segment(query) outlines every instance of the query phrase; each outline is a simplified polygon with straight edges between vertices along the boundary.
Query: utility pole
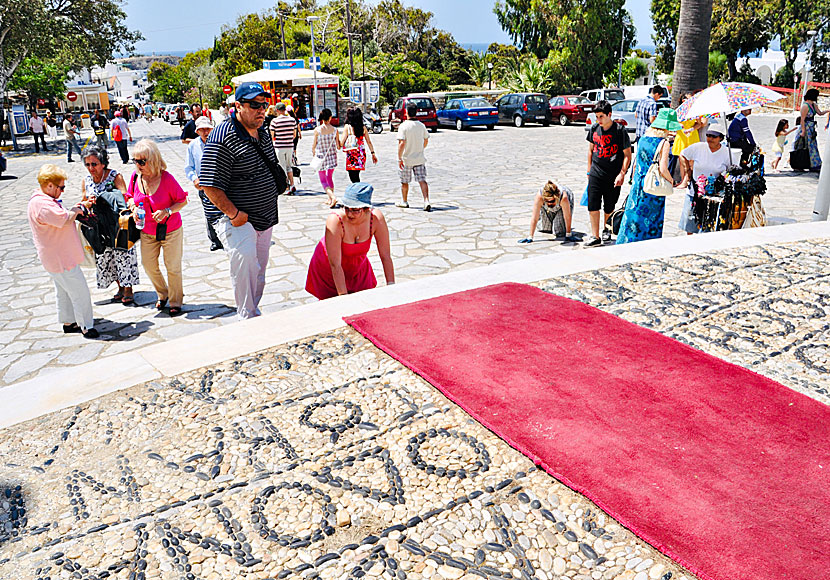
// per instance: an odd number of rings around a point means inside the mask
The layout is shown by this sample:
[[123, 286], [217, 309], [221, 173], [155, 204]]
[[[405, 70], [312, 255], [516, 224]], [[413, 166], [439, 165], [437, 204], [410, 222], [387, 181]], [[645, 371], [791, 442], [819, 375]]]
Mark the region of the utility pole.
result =
[[285, 14], [282, 12], [281, 7], [278, 7], [278, 13], [280, 20], [280, 26], [281, 42], [282, 48], [283, 60], [287, 60], [287, 55], [285, 39], [284, 30], [284, 18]]
[[350, 5], [350, 0], [346, 0], [345, 10], [346, 18], [346, 34], [348, 43], [348, 47], [350, 70], [350, 80], [354, 80], [354, 68], [352, 48], [351, 26]]

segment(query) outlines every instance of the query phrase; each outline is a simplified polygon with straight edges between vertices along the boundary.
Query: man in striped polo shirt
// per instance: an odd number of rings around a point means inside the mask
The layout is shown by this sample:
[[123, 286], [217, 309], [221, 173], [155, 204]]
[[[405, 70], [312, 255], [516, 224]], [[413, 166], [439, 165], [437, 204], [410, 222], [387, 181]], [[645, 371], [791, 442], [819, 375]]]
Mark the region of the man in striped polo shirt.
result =
[[292, 168], [292, 160], [294, 152], [294, 139], [296, 135], [296, 122], [294, 118], [287, 114], [285, 104], [281, 102], [276, 105], [277, 116], [272, 120], [269, 128], [278, 162], [288, 177], [290, 189], [290, 194], [296, 193]]
[[261, 315], [258, 306], [263, 294], [273, 226], [278, 222], [277, 198], [286, 189], [286, 178], [276, 159], [267, 131], [262, 125], [270, 96], [259, 83], [248, 82], [239, 86], [235, 93], [235, 113], [212, 131], [205, 146], [199, 178], [200, 185], [217, 210], [206, 216], [212, 223], [229, 257], [231, 278], [239, 317], [244, 319]]

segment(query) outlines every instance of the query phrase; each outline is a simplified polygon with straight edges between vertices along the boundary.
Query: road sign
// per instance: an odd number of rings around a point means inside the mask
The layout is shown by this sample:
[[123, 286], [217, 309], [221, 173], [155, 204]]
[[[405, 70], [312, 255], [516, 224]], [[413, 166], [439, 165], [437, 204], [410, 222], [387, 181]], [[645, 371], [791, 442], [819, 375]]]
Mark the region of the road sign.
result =
[[225, 85], [224, 84], [223, 89], [224, 94], [231, 94], [233, 91], [233, 87], [230, 85]]
[[305, 62], [301, 59], [295, 59], [291, 60], [263, 60], [263, 68], [269, 70], [294, 69], [300, 69], [305, 67]]
[[379, 81], [375, 80], [371, 80], [367, 81], [364, 81], [365, 85], [365, 94], [366, 102], [371, 104], [375, 104], [379, 101], [380, 93], [380, 85]]
[[45, 99], [40, 98], [38, 99], [37, 100], [37, 105], [40, 106], [44, 106], [46, 103]]
[[311, 57], [309, 60], [309, 68], [312, 70], [320, 70], [320, 57]]
[[363, 104], [365, 97], [365, 89], [363, 81], [350, 81], [349, 86], [349, 98], [352, 103], [359, 104]]
[[66, 98], [71, 102], [73, 102], [77, 100], [78, 96], [75, 92], [71, 91], [70, 90], [67, 94], [66, 92]]

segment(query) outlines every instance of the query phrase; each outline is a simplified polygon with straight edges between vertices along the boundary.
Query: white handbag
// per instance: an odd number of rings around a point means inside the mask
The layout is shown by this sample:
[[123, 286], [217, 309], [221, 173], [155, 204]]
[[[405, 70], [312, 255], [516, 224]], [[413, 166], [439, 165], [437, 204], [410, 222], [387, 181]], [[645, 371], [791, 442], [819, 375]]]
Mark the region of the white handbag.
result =
[[332, 144], [324, 154], [323, 157], [319, 157], [316, 155], [311, 159], [310, 165], [313, 171], [318, 172], [322, 171], [324, 163], [324, 159], [333, 146], [335, 145], [336, 141], [332, 141]]
[[664, 178], [659, 171], [659, 158], [664, 142], [658, 147], [652, 162], [645, 176], [642, 189], [646, 193], [660, 197], [666, 197], [671, 195], [674, 189], [672, 181]]

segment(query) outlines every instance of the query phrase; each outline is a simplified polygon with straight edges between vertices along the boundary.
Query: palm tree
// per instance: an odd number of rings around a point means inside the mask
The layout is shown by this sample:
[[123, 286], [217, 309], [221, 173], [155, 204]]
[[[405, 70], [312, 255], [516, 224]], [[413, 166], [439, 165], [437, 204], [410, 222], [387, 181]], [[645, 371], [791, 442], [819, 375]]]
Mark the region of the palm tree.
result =
[[470, 51], [469, 56], [470, 66], [467, 72], [475, 85], [480, 87], [488, 82], [489, 69], [487, 67], [488, 60], [486, 56], [478, 52]]
[[538, 92], [547, 93], [555, 83], [554, 71], [548, 60], [540, 61], [533, 57], [529, 57], [523, 61], [513, 70], [507, 73], [505, 80], [508, 90], [515, 92]]
[[680, 12], [673, 79], [672, 103], [673, 108], [678, 105], [683, 94], [705, 88], [708, 84], [708, 62], [711, 27], [713, 0], [681, 0]]

